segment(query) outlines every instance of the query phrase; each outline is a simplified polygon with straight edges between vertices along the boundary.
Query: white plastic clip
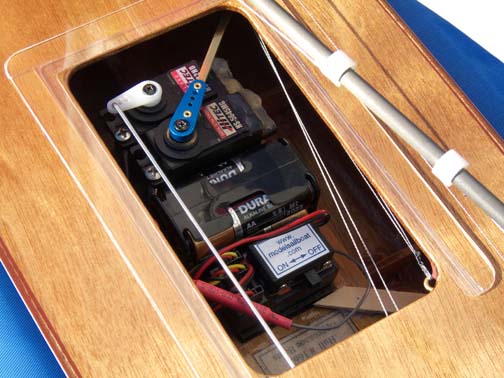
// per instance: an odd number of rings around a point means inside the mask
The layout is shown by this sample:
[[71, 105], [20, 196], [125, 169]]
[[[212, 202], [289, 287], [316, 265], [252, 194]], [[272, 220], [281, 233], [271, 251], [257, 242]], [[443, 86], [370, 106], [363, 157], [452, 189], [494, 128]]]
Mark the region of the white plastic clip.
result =
[[356, 69], [356, 62], [351, 59], [346, 53], [341, 50], [337, 50], [325, 59], [318, 62], [317, 61], [317, 65], [323, 74], [333, 83], [339, 87], [341, 84], [340, 80], [343, 75], [350, 69]]
[[465, 159], [454, 150], [451, 149], [445, 153], [437, 160], [432, 169], [432, 173], [446, 186], [449, 187], [453, 184], [453, 179], [457, 176], [460, 171], [467, 168], [469, 164]]
[[147, 80], [139, 83], [111, 100], [107, 102], [107, 111], [115, 115], [118, 112], [114, 109], [114, 105], [118, 105], [121, 110], [124, 111], [142, 106], [151, 107], [158, 105], [161, 100], [162, 94], [162, 88], [159, 83], [151, 80]]

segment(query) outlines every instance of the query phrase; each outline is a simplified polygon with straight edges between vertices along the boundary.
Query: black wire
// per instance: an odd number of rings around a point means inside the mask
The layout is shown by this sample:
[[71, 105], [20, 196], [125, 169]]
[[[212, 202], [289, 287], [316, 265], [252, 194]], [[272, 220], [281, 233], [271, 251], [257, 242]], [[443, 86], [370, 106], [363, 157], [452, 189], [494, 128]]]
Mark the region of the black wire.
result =
[[365, 270], [361, 263], [353, 257], [345, 253], [338, 251], [333, 252], [346, 258], [352, 262], [363, 272], [367, 279], [368, 285], [364, 294], [359, 301], [352, 311], [345, 316], [340, 322], [335, 325], [330, 326], [326, 327], [321, 327], [305, 325], [294, 323], [293, 322], [292, 327], [296, 328], [309, 330], [324, 331], [333, 330], [338, 328], [345, 324], [348, 320], [357, 313], [365, 300], [369, 294], [371, 287], [371, 282], [370, 278], [366, 275]]

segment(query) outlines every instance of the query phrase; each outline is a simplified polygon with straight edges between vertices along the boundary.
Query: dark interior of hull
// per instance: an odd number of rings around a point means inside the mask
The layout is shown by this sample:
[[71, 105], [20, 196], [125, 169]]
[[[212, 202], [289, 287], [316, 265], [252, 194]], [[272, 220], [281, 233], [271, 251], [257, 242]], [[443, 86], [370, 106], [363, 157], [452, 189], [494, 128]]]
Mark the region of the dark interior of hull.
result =
[[[71, 90], [98, 133], [143, 199], [145, 189], [141, 181], [142, 174], [134, 164], [127, 164], [128, 159], [123, 149], [117, 147], [113, 136], [103, 122], [103, 110], [107, 101], [141, 81], [149, 79], [183, 63], [194, 59], [202, 62], [221, 13], [213, 13], [148, 40], [139, 43], [81, 67], [72, 74], [70, 81]], [[370, 251], [389, 288], [401, 291], [424, 293], [423, 282], [424, 277], [411, 253], [344, 150], [289, 76], [277, 62], [282, 77], [293, 100], [332, 176]], [[242, 16], [234, 14], [227, 29], [218, 53], [219, 57], [226, 59], [233, 74], [243, 86], [259, 95], [266, 110], [277, 126], [277, 132], [268, 139], [286, 138], [295, 148], [305, 164], [318, 179], [321, 191], [318, 208], [328, 210], [331, 215], [329, 223], [322, 227], [321, 231], [332, 248], [356, 255], [352, 242], [323, 181], [293, 113], [271, 68], [261, 49], [256, 32]], [[335, 255], [339, 268], [334, 287], [349, 286], [366, 286], [366, 280], [360, 271], [346, 259]], [[254, 368], [266, 370], [253, 356], [263, 347], [267, 340], [263, 334], [243, 343], [233, 336], [237, 346]], [[353, 329], [359, 330], [380, 319], [384, 315], [376, 314], [359, 314], [353, 318]], [[313, 312], [315, 318], [329, 314], [329, 310], [309, 308], [297, 316], [297, 320]], [[364, 258], [378, 288], [382, 285], [368, 256], [364, 251]], [[279, 336], [285, 336], [290, 332], [279, 330]]]

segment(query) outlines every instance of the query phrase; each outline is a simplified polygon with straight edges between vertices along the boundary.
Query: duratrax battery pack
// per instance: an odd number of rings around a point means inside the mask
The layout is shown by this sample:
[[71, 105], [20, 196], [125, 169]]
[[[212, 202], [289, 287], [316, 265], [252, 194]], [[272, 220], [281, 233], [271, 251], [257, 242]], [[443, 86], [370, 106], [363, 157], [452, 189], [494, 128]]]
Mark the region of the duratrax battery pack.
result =
[[[193, 177], [177, 187], [177, 191], [194, 216], [216, 247], [221, 247], [241, 238], [284, 223], [295, 216], [315, 209], [318, 198], [318, 187], [314, 178], [298, 157], [293, 148], [283, 139], [274, 143], [258, 146], [247, 152], [235, 156], [232, 160], [226, 161]], [[189, 260], [197, 261], [207, 253], [207, 247], [171, 193], [157, 195], [155, 199], [158, 211], [164, 220], [164, 229], [181, 242], [181, 253], [193, 256]]]

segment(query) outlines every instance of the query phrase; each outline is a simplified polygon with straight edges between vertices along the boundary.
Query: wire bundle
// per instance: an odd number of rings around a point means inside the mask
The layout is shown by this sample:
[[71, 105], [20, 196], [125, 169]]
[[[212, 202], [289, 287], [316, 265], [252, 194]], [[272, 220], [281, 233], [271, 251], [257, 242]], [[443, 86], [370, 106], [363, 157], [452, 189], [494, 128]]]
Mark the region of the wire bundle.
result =
[[[254, 274], [254, 268], [236, 249], [253, 242], [270, 238], [286, 232], [294, 228], [308, 223], [312, 223], [320, 226], [326, 223], [329, 219], [329, 213], [325, 210], [317, 210], [275, 230], [261, 234], [241, 239], [223, 248], [218, 251], [221, 257], [225, 260], [226, 264], [230, 270], [237, 278], [240, 285], [244, 288], [247, 295], [250, 297], [255, 293], [249, 286]], [[229, 279], [218, 265], [215, 256], [212, 256], [194, 268], [191, 275], [194, 280], [200, 280], [235, 293], [236, 289], [230, 283]], [[220, 310], [223, 307], [219, 304], [213, 307], [214, 311]]]
[[[310, 223], [320, 226], [326, 223], [329, 218], [329, 213], [325, 210], [317, 210], [273, 231], [245, 238], [235, 242], [219, 250], [219, 254], [225, 261], [230, 271], [238, 278], [238, 282], [244, 287], [246, 293], [250, 298], [255, 292], [247, 288], [254, 274], [254, 268], [236, 249], [253, 242], [271, 238], [284, 233], [294, 228]], [[218, 287], [222, 286], [229, 287], [228, 279], [222, 269], [217, 266], [213, 267], [217, 262], [216, 257], [212, 256], [193, 269], [192, 276], [196, 284], [205, 296], [218, 304], [212, 308], [217, 311], [224, 306], [232, 308], [237, 311], [248, 314], [250, 311], [244, 303], [242, 298], [232, 292], [237, 290], [233, 287], [211, 290], [211, 286]], [[359, 309], [369, 294], [371, 285], [368, 279], [368, 285], [364, 294], [353, 310], [348, 313], [337, 325], [328, 327], [313, 327], [294, 323], [289, 319], [273, 312], [267, 307], [253, 302], [257, 310], [271, 323], [288, 329], [292, 327], [306, 329], [324, 331], [337, 328], [347, 322]], [[335, 251], [333, 252], [348, 259], [356, 265], [364, 272], [363, 266], [353, 257], [341, 252]]]
[[[317, 210], [296, 220], [275, 230], [258, 235], [244, 238], [218, 250], [219, 254], [224, 258], [225, 255], [233, 251], [237, 248], [250, 243], [270, 238], [279, 235], [299, 226], [309, 223], [313, 223], [320, 226], [326, 223], [329, 218], [329, 213], [325, 210]], [[216, 262], [216, 258], [212, 256], [206, 260], [199, 266], [194, 269], [195, 273], [191, 275], [195, 280], [200, 279], [210, 266]]]
[[[225, 274], [224, 270], [218, 265], [216, 259], [212, 257], [210, 257], [202, 263], [194, 268], [192, 276], [195, 279], [199, 279], [215, 286], [220, 286], [229, 287], [229, 279]], [[238, 251], [226, 251], [221, 253], [221, 257], [225, 260], [226, 264], [232, 273], [237, 277], [240, 284], [245, 287], [251, 280], [254, 274], [254, 268]]]

